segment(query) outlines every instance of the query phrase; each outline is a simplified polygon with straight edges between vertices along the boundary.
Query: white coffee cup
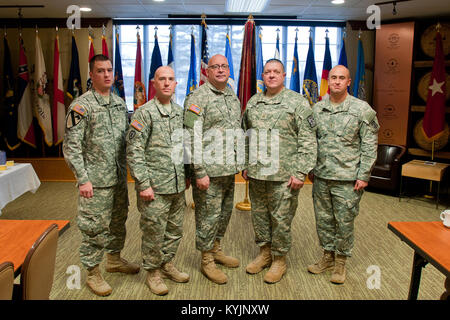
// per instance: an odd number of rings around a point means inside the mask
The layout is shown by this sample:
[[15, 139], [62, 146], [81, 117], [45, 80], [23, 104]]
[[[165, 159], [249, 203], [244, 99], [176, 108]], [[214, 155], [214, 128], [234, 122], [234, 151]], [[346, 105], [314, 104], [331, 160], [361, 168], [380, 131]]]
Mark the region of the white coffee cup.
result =
[[448, 227], [449, 229], [450, 227], [450, 210], [446, 210], [442, 212], [441, 211], [440, 218], [443, 222], [444, 226]]

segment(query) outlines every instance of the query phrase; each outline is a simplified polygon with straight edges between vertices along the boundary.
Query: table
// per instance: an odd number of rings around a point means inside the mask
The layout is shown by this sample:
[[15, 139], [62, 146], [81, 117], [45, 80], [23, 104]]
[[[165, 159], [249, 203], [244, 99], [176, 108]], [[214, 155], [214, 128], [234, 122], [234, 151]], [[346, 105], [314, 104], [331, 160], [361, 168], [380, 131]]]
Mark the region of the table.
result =
[[450, 281], [450, 228], [446, 228], [441, 221], [434, 221], [430, 222], [388, 222], [388, 228], [415, 251], [414, 254], [411, 279], [408, 300], [416, 300], [417, 298], [420, 282], [422, 268], [429, 262], [446, 276], [445, 287], [447, 291], [442, 295], [441, 299], [449, 297], [450, 289], [449, 285]]
[[401, 199], [402, 191], [403, 177], [408, 177], [427, 180], [434, 181], [438, 182], [438, 185], [436, 201], [436, 209], [438, 208], [439, 202], [440, 184], [442, 180], [445, 171], [449, 164], [447, 164], [429, 161], [413, 160], [402, 165], [401, 177], [400, 181], [399, 202]]
[[35, 193], [40, 185], [40, 181], [33, 168], [30, 163], [16, 163], [11, 167], [4, 171], [0, 171], [0, 214], [1, 216], [1, 211], [6, 205], [8, 203], [12, 201], [28, 191]]
[[58, 226], [60, 236], [70, 225], [70, 221], [66, 220], [4, 220], [0, 219], [0, 262], [9, 261], [13, 263], [15, 276], [20, 275], [20, 270], [28, 252], [33, 244], [38, 238], [51, 224], [56, 223]]

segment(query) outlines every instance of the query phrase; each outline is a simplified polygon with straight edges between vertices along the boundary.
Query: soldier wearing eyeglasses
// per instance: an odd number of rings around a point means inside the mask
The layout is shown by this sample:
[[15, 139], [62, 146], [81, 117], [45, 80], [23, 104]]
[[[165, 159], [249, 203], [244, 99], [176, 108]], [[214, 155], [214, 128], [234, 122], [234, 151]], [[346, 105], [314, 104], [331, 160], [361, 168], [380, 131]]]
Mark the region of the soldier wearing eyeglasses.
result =
[[240, 130], [241, 113], [240, 102], [231, 88], [226, 85], [230, 74], [228, 62], [224, 55], [215, 55], [208, 61], [207, 76], [208, 81], [186, 97], [184, 108], [184, 125], [189, 133], [190, 141], [190, 160], [191, 177], [195, 207], [196, 237], [196, 248], [202, 252], [201, 271], [209, 280], [222, 285], [227, 282], [227, 275], [216, 267], [216, 263], [233, 268], [239, 266], [239, 260], [233, 257], [226, 256], [221, 249], [220, 243], [228, 226], [233, 207], [234, 187], [235, 174], [241, 170], [237, 160], [237, 148], [233, 146], [226, 146], [227, 141], [227, 130]]

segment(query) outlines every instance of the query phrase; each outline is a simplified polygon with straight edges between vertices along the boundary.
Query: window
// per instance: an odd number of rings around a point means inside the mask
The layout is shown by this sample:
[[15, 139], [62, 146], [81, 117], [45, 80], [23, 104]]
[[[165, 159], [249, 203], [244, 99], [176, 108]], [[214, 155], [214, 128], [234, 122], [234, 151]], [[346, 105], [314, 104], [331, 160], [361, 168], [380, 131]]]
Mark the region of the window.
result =
[[[325, 37], [327, 29], [330, 42], [330, 49], [333, 66], [337, 64], [342, 37], [342, 29], [338, 27], [277, 26], [264, 26], [256, 28], [256, 37], [261, 27], [262, 41], [263, 61], [273, 58], [275, 53], [277, 32], [280, 38], [280, 58], [286, 67], [286, 87], [289, 87], [292, 68], [296, 30], [298, 28], [298, 49], [300, 76], [301, 83], [303, 79], [309, 43], [310, 28], [313, 39], [318, 84], [319, 86], [322, 71], [325, 47]], [[185, 97], [190, 60], [191, 33], [194, 34], [196, 43], [197, 83], [199, 82], [200, 70], [200, 50], [201, 42], [199, 25], [172, 25], [174, 65], [176, 78], [178, 83], [176, 89], [176, 102], [183, 107]], [[226, 34], [229, 34], [231, 42], [236, 91], [238, 86], [244, 25], [218, 25], [208, 24], [207, 36], [209, 53], [209, 57], [218, 54], [225, 54]], [[133, 91], [136, 53], [136, 41], [137, 25], [119, 25], [120, 53], [121, 53], [126, 101], [129, 110], [133, 110]], [[143, 64], [146, 90], [148, 91], [148, 78], [154, 44], [155, 26], [157, 32], [163, 65], [167, 64], [170, 30], [170, 25], [139, 25], [139, 30], [142, 46]]]

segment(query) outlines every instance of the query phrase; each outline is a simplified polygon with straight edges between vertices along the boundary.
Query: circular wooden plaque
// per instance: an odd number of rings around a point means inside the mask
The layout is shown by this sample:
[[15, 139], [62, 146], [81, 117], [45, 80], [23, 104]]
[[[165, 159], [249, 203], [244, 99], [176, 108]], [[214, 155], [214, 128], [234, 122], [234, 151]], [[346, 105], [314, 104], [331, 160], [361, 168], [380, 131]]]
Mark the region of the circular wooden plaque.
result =
[[[432, 142], [427, 141], [423, 132], [422, 128], [423, 118], [416, 123], [416, 124], [414, 128], [414, 138], [416, 142], [421, 148], [425, 150], [430, 151], [432, 150]], [[445, 125], [444, 132], [441, 137], [435, 140], [435, 145], [434, 150], [437, 151], [442, 149], [447, 145], [449, 136], [449, 127], [447, 123]]]
[[[417, 88], [419, 96], [426, 102], [427, 101], [429, 84], [430, 82], [431, 72], [427, 72], [420, 80]], [[450, 77], [447, 73], [446, 76], [446, 100], [450, 100]]]
[[[433, 59], [435, 55], [435, 48], [436, 24], [433, 24], [426, 29], [423, 33], [421, 37], [421, 47], [424, 53]], [[450, 52], [450, 24], [446, 23], [441, 23], [441, 27], [440, 32], [442, 37], [444, 56], [447, 56]]]

